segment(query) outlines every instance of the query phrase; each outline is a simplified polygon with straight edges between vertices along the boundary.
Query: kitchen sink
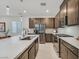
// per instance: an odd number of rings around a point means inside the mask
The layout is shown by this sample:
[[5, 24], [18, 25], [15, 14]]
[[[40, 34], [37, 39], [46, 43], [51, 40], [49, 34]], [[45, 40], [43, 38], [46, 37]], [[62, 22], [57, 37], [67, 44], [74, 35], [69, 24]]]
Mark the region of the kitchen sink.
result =
[[56, 34], [56, 36], [63, 37], [73, 37], [73, 36], [66, 34]]
[[25, 37], [19, 39], [21, 40], [30, 40], [34, 38], [36, 36], [27, 36]]

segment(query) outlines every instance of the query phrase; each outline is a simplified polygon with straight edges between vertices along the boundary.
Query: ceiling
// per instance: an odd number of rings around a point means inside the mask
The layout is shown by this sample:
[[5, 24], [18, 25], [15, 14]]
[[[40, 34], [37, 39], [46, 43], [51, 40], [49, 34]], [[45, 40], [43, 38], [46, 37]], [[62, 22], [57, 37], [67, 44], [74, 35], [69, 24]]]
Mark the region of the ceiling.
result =
[[[59, 8], [63, 0], [23, 0], [23, 2], [22, 2], [19, 0], [0, 0], [0, 16], [7, 16], [6, 13], [6, 6], [8, 5], [10, 9], [9, 13], [10, 11], [10, 15], [8, 16], [50, 16], [54, 17], [57, 13], [59, 10]], [[46, 6], [41, 6], [40, 4], [41, 2], [45, 2], [46, 4]], [[24, 10], [26, 10], [26, 13], [24, 13]], [[48, 12], [45, 11], [48, 10]]]

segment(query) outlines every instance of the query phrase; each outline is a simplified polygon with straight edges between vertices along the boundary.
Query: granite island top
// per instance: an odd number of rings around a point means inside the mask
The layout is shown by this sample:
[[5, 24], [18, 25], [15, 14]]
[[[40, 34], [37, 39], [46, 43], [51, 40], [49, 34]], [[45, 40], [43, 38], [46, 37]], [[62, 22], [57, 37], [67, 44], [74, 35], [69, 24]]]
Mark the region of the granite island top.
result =
[[20, 56], [23, 52], [24, 51], [36, 40], [37, 37], [38, 39], [39, 35], [25, 35], [28, 36], [36, 36], [30, 40], [21, 40], [18, 38], [22, 36], [20, 35], [16, 36], [13, 37], [9, 38], [8, 38], [1, 40], [0, 41], [0, 59], [14, 59], [18, 56]]

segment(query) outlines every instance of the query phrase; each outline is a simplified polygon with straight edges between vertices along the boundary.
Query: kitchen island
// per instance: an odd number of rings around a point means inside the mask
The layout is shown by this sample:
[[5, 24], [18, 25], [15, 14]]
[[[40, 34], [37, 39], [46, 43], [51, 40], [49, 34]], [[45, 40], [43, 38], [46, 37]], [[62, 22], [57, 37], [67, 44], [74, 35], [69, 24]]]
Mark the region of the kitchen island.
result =
[[22, 38], [21, 39], [22, 35], [17, 35], [19, 36], [16, 36], [8, 38], [1, 40], [0, 41], [0, 59], [35, 59], [35, 57], [37, 53], [39, 46], [39, 35], [27, 35], [24, 37], [29, 37], [27, 36], [31, 37], [30, 40], [21, 40]]

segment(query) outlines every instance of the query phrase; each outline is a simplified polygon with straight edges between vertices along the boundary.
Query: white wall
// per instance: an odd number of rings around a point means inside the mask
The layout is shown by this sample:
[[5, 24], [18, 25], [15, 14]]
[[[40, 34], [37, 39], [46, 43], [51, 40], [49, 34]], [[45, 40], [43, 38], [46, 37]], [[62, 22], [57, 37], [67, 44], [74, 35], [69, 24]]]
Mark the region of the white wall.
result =
[[[21, 21], [20, 18], [21, 17], [0, 17], [0, 22], [5, 22], [6, 26], [6, 30], [8, 30], [9, 28], [10, 32], [9, 30], [9, 35], [17, 35], [18, 33], [17, 34], [13, 34], [11, 31], [12, 29], [11, 25], [12, 21]], [[0, 32], [1, 35], [4, 35], [4, 32]]]
[[[9, 20], [4, 18], [5, 17], [0, 17], [0, 22], [5, 22], [6, 26], [6, 31], [10, 26], [9, 22], [11, 22]], [[0, 37], [2, 35], [3, 37], [4, 33], [5, 32], [0, 32]]]
[[[11, 33], [11, 22], [14, 21], [21, 21], [21, 18], [19, 17], [0, 17], [0, 22], [5, 22], [6, 24], [6, 30], [10, 29], [10, 30], [9, 34], [12, 35], [18, 35], [18, 33], [16, 34]], [[22, 20], [23, 28], [28, 29], [29, 29], [29, 32], [32, 33], [34, 32], [34, 29], [30, 29], [29, 26], [29, 17], [23, 17]], [[52, 33], [53, 31], [53, 29], [46, 29], [46, 33]], [[5, 33], [1, 32], [0, 31], [1, 35]]]
[[[5, 22], [6, 24], [6, 30], [10, 29], [8, 30], [10, 30], [9, 35], [14, 36], [14, 35], [18, 35], [18, 33], [16, 34], [14, 34], [10, 31], [12, 30], [11, 26], [11, 22], [14, 21], [21, 21], [21, 17], [0, 17], [0, 22]], [[23, 26], [22, 27], [29, 30], [30, 33], [33, 33], [34, 29], [29, 29], [29, 17], [23, 17], [22, 20], [22, 24]], [[4, 32], [0, 32], [0, 35], [4, 35]]]
[[23, 28], [25, 28], [29, 30], [29, 33], [33, 33], [34, 31], [34, 29], [30, 29], [29, 26], [29, 17], [24, 17], [23, 20]]

